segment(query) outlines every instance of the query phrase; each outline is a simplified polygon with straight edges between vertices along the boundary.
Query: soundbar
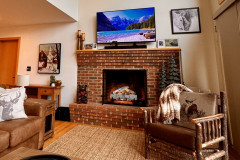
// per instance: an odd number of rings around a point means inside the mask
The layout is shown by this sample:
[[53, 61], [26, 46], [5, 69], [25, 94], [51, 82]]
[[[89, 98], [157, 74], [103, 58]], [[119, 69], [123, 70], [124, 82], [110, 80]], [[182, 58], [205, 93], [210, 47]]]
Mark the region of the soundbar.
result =
[[147, 48], [147, 45], [139, 45], [125, 46], [120, 46], [117, 45], [113, 46], [105, 46], [104, 49], [132, 49], [143, 48]]

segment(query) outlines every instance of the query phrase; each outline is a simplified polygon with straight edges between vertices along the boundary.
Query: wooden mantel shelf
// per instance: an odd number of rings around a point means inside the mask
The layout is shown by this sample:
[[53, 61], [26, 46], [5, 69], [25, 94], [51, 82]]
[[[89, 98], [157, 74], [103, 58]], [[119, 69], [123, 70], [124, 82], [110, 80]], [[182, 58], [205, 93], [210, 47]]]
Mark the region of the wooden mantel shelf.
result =
[[167, 51], [171, 50], [178, 51], [182, 50], [179, 48], [150, 48], [148, 49], [107, 49], [91, 50], [76, 50], [77, 53], [86, 52], [118, 52], [125, 51], [123, 52], [130, 51]]

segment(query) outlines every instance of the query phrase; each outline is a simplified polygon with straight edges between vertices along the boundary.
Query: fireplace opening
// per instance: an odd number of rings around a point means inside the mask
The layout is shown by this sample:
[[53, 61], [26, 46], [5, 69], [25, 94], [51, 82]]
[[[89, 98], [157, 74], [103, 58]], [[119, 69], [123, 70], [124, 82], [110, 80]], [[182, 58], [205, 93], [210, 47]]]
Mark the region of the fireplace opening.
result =
[[147, 106], [147, 83], [146, 70], [103, 70], [103, 104], [120, 104], [125, 105], [140, 106], [142, 107]]

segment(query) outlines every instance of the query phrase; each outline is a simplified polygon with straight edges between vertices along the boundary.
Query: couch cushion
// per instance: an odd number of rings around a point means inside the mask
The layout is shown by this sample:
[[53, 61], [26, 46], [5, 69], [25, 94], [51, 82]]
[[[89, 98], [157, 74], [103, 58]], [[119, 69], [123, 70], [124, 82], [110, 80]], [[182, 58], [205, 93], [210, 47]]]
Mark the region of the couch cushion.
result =
[[0, 152], [1, 152], [9, 147], [9, 140], [10, 136], [9, 132], [3, 131], [0, 130]]
[[41, 123], [43, 122], [41, 118], [36, 116], [30, 116], [26, 119], [22, 119], [12, 120], [8, 121], [0, 122], [0, 130], [6, 131], [10, 133], [10, 147], [13, 147], [33, 136], [40, 131], [43, 124]]
[[27, 118], [27, 116], [25, 113], [23, 105], [25, 96], [25, 88], [22, 87], [20, 88], [7, 89], [3, 92], [0, 92], [0, 122], [2, 121], [14, 119], [23, 118]]
[[196, 135], [195, 131], [190, 129], [178, 126], [170, 125], [159, 123], [149, 123], [146, 125], [147, 129], [146, 127], [147, 132], [151, 134], [152, 136], [163, 140], [170, 143], [177, 145], [193, 150], [195, 149], [195, 135]]
[[188, 92], [182, 92], [180, 95], [180, 99], [179, 99], [181, 106], [180, 116], [180, 120], [177, 124], [176, 121], [173, 121], [173, 124], [191, 129], [195, 129], [195, 124], [191, 122], [192, 119], [201, 117], [213, 115], [217, 113], [218, 112], [217, 103], [217, 95], [213, 93], [206, 93]]

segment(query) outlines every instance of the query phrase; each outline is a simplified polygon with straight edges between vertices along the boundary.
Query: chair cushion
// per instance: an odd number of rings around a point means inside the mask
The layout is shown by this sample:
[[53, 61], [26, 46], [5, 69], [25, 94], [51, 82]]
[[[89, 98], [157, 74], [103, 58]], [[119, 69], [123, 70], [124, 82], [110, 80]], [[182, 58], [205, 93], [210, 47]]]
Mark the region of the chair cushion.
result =
[[41, 123], [43, 122], [41, 118], [36, 116], [30, 116], [26, 119], [22, 119], [12, 120], [8, 121], [0, 122], [0, 130], [9, 132], [10, 134], [10, 147], [13, 147], [33, 136], [40, 131], [43, 124]]
[[3, 131], [0, 130], [0, 152], [1, 152], [8, 148], [9, 144], [9, 140], [10, 136], [9, 132]]
[[217, 95], [213, 93], [207, 93], [187, 92], [182, 92], [180, 95], [180, 99], [179, 99], [181, 106], [180, 116], [180, 120], [177, 124], [176, 121], [173, 121], [173, 124], [176, 125], [192, 129], [195, 129], [195, 125], [190, 121], [194, 118], [196, 118], [213, 115], [217, 113], [218, 113], [217, 100]]
[[169, 125], [160, 123], [149, 123], [146, 125], [146, 129], [147, 133], [151, 134], [153, 137], [158, 138], [170, 143], [183, 147], [193, 150], [195, 149], [195, 135], [196, 135], [195, 131], [190, 129], [178, 126], [173, 125]]

